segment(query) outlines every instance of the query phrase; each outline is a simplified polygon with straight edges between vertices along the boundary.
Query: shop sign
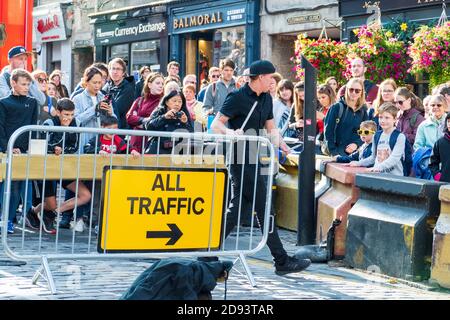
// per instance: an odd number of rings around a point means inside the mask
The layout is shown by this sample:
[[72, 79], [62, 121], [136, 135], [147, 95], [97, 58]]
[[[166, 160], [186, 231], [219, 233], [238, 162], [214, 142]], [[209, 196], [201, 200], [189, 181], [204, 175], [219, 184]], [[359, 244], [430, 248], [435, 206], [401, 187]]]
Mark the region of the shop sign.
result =
[[141, 252], [164, 251], [189, 251], [193, 250], [218, 249], [221, 245], [226, 195], [227, 173], [225, 169], [171, 168], [156, 168], [116, 167], [105, 167], [103, 179], [102, 198], [102, 206], [99, 227], [98, 252]]
[[63, 14], [60, 4], [45, 6], [35, 8], [33, 12], [33, 32], [35, 37], [34, 42], [38, 43], [58, 41], [66, 40], [67, 38], [66, 31], [64, 23]]
[[288, 18], [287, 21], [288, 24], [291, 25], [306, 23], [312, 23], [319, 22], [321, 19], [321, 15], [319, 14], [313, 14], [315, 15], [310, 15], [296, 16]]
[[214, 9], [202, 10], [195, 10], [195, 12], [184, 13], [174, 13], [172, 17], [172, 24], [171, 22], [172, 33], [183, 33], [189, 31], [193, 31], [216, 28], [244, 24], [246, 21], [246, 5], [242, 4], [243, 5], [237, 5], [222, 7], [218, 7]]
[[339, 16], [348, 16], [367, 15], [367, 7], [377, 6], [381, 8], [381, 12], [419, 8], [423, 8], [429, 6], [440, 6], [444, 3], [450, 4], [450, 0], [394, 0], [396, 1], [388, 0], [379, 0], [375, 1], [359, 0], [340, 0], [339, 3]]
[[129, 42], [145, 40], [153, 38], [159, 38], [167, 33], [167, 26], [165, 21], [161, 21], [161, 19], [155, 19], [144, 22], [134, 19], [132, 20], [126, 20], [124, 26], [119, 26], [117, 22], [113, 24], [95, 25], [95, 45], [102, 45]]

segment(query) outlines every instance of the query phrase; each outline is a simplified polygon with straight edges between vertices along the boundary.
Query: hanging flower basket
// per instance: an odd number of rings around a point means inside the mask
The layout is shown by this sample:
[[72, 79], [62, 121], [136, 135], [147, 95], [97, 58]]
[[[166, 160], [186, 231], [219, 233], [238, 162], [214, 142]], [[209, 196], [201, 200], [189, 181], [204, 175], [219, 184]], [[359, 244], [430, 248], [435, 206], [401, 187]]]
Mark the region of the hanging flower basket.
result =
[[308, 39], [305, 34], [300, 34], [295, 42], [295, 55], [291, 60], [294, 62], [295, 66], [293, 70], [296, 74], [298, 80], [304, 80], [304, 72], [301, 66], [301, 55], [304, 55], [307, 60], [318, 70], [318, 81], [322, 83], [327, 78], [331, 76], [335, 76], [338, 82], [342, 83], [344, 79], [343, 75], [346, 67], [345, 63], [347, 52], [347, 48], [344, 43], [328, 39]]
[[[359, 29], [353, 30], [358, 37], [358, 42], [349, 45], [349, 50], [346, 73], [345, 74], [347, 79], [351, 78], [350, 63], [351, 59], [358, 56], [364, 60], [367, 68], [366, 78], [376, 83], [379, 83], [388, 78], [392, 78], [399, 84], [403, 84], [408, 72], [410, 66], [411, 60], [408, 54], [408, 47], [404, 42], [397, 39], [391, 31], [382, 28], [376, 25], [364, 26]], [[407, 29], [406, 23], [402, 28]]]
[[450, 80], [450, 21], [442, 25], [434, 27], [424, 26], [420, 28], [418, 32], [415, 33], [412, 44], [409, 48], [409, 53], [412, 59], [412, 66], [410, 71], [413, 73], [421, 73], [425, 72], [429, 74], [431, 87], [444, 83]]

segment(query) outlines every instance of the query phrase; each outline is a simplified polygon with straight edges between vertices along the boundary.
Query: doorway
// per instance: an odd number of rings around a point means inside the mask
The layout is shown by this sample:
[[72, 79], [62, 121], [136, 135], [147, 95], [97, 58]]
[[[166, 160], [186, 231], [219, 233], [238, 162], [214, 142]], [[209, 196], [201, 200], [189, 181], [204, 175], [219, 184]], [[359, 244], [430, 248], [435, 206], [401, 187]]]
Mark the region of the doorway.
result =
[[213, 66], [213, 31], [207, 31], [203, 32], [199, 32], [186, 35], [185, 40], [185, 50], [186, 54], [185, 75], [190, 74], [195, 74], [197, 77], [197, 92], [201, 84], [202, 80], [208, 79], [208, 74], [209, 68]]

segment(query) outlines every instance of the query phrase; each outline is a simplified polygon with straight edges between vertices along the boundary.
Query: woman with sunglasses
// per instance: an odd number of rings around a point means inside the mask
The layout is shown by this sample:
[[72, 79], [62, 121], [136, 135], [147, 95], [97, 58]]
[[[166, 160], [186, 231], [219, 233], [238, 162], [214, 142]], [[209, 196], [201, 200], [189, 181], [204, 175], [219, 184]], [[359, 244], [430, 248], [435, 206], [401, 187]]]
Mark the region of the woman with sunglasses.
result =
[[407, 139], [412, 146], [414, 143], [416, 134], [418, 126], [425, 120], [423, 116], [423, 106], [419, 98], [410, 91], [405, 87], [399, 87], [395, 92], [394, 96], [394, 100], [396, 107], [400, 110], [397, 123], [397, 128], [400, 132], [404, 133]]
[[430, 98], [429, 105], [431, 112], [430, 117], [421, 123], [418, 127], [414, 144], [414, 151], [422, 147], [427, 147], [432, 148], [437, 140], [443, 136], [443, 131], [445, 127], [445, 121], [446, 115], [445, 110], [447, 106], [446, 98], [441, 95], [434, 95]]
[[356, 151], [362, 143], [362, 142], [357, 132], [360, 127], [361, 122], [368, 120], [368, 116], [367, 109], [365, 105], [365, 98], [364, 85], [363, 81], [357, 78], [351, 78], [345, 86], [345, 94], [337, 103], [333, 104], [329, 110], [325, 119], [324, 147], [322, 151], [326, 154], [333, 156], [340, 155], [344, 156], [349, 155]]
[[51, 118], [57, 115], [56, 105], [58, 101], [54, 97], [50, 97], [48, 93], [48, 77], [46, 72], [42, 70], [35, 70], [32, 74], [33, 77], [38, 83], [39, 90], [44, 93], [45, 97], [45, 104], [40, 107], [38, 117], [38, 124], [42, 124], [46, 120]]
[[369, 118], [374, 121], [377, 125], [378, 130], [381, 130], [378, 120], [378, 109], [382, 104], [386, 102], [390, 102], [394, 103], [394, 93], [397, 88], [396, 82], [392, 79], [385, 79], [379, 86], [378, 94], [373, 102], [372, 107], [369, 111]]

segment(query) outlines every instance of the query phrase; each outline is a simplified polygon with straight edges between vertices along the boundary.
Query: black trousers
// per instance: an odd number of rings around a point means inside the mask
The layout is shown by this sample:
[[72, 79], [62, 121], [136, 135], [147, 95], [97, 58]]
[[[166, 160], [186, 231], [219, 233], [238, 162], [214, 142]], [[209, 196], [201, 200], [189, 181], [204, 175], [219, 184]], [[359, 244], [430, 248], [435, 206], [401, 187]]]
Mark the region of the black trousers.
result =
[[[238, 223], [239, 209], [241, 206], [241, 217], [251, 212], [253, 203], [255, 183], [255, 177], [256, 165], [252, 164], [233, 164], [230, 166], [231, 182], [231, 200], [227, 211], [226, 238]], [[266, 206], [267, 182], [267, 176], [261, 174], [261, 166], [258, 166], [258, 174], [256, 182], [255, 207], [256, 214], [263, 229], [264, 226], [264, 215]], [[274, 259], [275, 263], [283, 264], [286, 261], [287, 255], [277, 231], [274, 225], [273, 232], [268, 235], [267, 244]], [[241, 183], [242, 185], [242, 199], [240, 203]], [[244, 172], [242, 176], [242, 168], [244, 165]], [[273, 215], [272, 206], [271, 207], [271, 215]]]

